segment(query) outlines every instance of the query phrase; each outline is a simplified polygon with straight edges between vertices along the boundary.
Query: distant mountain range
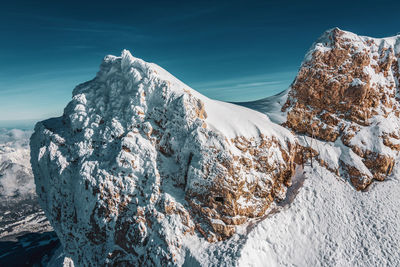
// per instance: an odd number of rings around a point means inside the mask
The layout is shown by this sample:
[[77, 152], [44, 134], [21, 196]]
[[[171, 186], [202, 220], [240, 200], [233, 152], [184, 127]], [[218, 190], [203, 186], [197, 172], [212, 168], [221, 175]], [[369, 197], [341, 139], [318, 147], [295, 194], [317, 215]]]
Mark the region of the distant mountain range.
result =
[[[47, 266], [51, 260], [50, 266], [62, 266], [64, 259], [59, 240], [50, 225], [44, 213], [38, 204], [33, 176], [30, 164], [29, 138], [32, 133], [32, 130], [6, 129], [0, 129], [0, 243], [0, 266]], [[60, 255], [62, 259], [57, 259]]]

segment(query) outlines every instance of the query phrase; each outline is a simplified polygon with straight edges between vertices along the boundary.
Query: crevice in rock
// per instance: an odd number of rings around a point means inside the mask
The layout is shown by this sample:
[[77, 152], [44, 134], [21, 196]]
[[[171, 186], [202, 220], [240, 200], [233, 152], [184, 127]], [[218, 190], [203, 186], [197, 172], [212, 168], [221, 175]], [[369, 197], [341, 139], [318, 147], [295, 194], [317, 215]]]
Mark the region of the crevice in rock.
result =
[[184, 187], [185, 189], [187, 185], [188, 175], [189, 170], [191, 162], [193, 157], [193, 153], [190, 153], [188, 159], [187, 167], [185, 172], [184, 179]]

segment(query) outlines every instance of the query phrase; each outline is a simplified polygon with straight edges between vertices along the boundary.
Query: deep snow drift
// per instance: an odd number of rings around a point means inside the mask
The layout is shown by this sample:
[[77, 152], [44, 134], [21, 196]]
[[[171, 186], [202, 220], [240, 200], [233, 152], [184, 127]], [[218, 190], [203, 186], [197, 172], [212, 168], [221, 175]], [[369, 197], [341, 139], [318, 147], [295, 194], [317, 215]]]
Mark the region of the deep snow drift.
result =
[[399, 214], [400, 210], [398, 162], [399, 117], [397, 96], [399, 88], [398, 37], [379, 39], [358, 36], [338, 29], [333, 29], [324, 34], [311, 48], [294, 83], [287, 91], [268, 99], [237, 105], [211, 100], [185, 85], [160, 67], [136, 58], [125, 50], [120, 57], [109, 56], [105, 58], [95, 79], [80, 85], [73, 91], [73, 99], [66, 108], [63, 116], [38, 123], [31, 139], [31, 161], [40, 202], [59, 237], [66, 253], [78, 266], [139, 264], [149, 266], [177, 265], [194, 266], [248, 266], [311, 265], [370, 266], [399, 264]]

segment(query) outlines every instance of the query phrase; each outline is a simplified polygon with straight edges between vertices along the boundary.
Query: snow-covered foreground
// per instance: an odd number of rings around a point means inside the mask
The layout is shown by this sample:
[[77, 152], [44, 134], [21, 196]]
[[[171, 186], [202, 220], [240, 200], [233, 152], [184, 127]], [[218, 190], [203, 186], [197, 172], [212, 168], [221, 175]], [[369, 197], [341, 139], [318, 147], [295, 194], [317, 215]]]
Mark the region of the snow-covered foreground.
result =
[[304, 170], [306, 178], [302, 187], [292, 203], [258, 223], [250, 232], [234, 236], [229, 242], [209, 245], [201, 244], [192, 239], [187, 242], [193, 258], [187, 262], [189, 267], [195, 263], [204, 266], [373, 266], [399, 266], [400, 262], [400, 199], [399, 170], [384, 182], [375, 183], [365, 192], [358, 192], [346, 182], [338, 178], [321, 166], [306, 166]]

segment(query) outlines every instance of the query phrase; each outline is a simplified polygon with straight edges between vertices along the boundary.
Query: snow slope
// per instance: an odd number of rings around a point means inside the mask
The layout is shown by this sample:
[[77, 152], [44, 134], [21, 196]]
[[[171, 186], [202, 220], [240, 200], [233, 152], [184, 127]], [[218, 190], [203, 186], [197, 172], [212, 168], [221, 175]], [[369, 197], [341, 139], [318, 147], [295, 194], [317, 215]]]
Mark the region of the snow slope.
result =
[[286, 103], [288, 95], [289, 89], [288, 89], [276, 95], [265, 98], [259, 100], [246, 102], [240, 102], [234, 103], [251, 109], [256, 110], [264, 114], [267, 114], [270, 120], [275, 123], [280, 124], [284, 123], [286, 120], [287, 112], [281, 111], [282, 106]]
[[399, 172], [397, 171], [383, 183], [375, 184], [366, 192], [361, 193], [356, 191], [348, 184], [341, 181], [334, 175], [323, 167], [318, 166], [313, 169], [309, 167], [305, 169], [307, 178], [295, 200], [289, 207], [258, 224], [246, 238], [246, 241], [242, 248], [237, 265], [242, 266], [398, 266], [400, 262], [400, 233], [400, 201], [398, 197], [400, 193]]

